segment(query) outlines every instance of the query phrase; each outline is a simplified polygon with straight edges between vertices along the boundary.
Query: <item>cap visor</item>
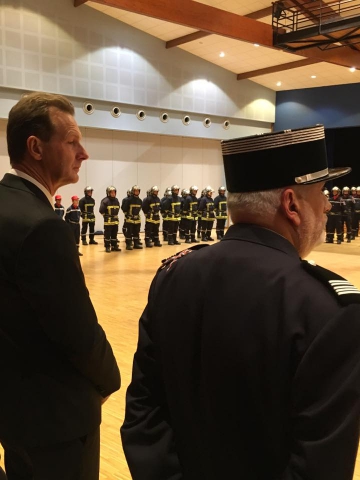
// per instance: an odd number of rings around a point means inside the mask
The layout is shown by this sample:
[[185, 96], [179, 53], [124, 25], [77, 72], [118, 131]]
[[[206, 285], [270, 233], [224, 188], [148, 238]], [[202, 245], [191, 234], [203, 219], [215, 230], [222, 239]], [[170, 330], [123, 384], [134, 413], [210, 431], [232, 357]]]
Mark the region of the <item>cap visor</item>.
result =
[[323, 177], [301, 183], [302, 185], [307, 184], [322, 182], [324, 182], [341, 177], [351, 172], [352, 168], [350, 167], [340, 167], [338, 168], [329, 168], [329, 174]]

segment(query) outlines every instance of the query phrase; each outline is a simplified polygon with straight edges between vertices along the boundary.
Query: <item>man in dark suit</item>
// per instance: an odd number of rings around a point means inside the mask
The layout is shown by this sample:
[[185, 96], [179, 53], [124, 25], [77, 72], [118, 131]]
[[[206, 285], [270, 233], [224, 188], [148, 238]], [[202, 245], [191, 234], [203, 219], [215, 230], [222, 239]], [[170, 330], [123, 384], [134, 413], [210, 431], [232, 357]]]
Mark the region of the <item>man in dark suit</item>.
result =
[[[348, 282], [332, 272], [302, 260], [324, 237], [326, 213], [331, 206], [322, 191], [326, 181], [348, 173], [350, 168], [328, 170], [323, 126], [261, 135], [222, 142], [229, 211], [233, 224], [219, 244], [186, 250], [165, 261], [151, 285], [148, 304], [140, 320], [138, 347], [134, 359], [132, 382], [128, 388], [125, 420], [121, 430], [124, 451], [134, 480], [217, 480], [221, 479], [268, 480], [351, 480], [359, 441], [360, 395], [360, 292]], [[188, 300], [171, 309], [174, 292]]]
[[7, 129], [8, 149], [12, 168], [0, 183], [0, 276], [1, 302], [0, 329], [1, 382], [0, 411], [0, 439], [5, 451], [5, 469], [9, 480], [97, 480], [99, 476], [99, 427], [101, 420], [101, 405], [120, 385], [120, 374], [110, 345], [98, 321], [88, 293], [71, 230], [55, 213], [52, 207], [52, 197], [60, 186], [77, 182], [81, 163], [89, 157], [81, 144], [81, 134], [74, 118], [74, 107], [65, 97], [35, 92], [22, 98], [10, 111]]

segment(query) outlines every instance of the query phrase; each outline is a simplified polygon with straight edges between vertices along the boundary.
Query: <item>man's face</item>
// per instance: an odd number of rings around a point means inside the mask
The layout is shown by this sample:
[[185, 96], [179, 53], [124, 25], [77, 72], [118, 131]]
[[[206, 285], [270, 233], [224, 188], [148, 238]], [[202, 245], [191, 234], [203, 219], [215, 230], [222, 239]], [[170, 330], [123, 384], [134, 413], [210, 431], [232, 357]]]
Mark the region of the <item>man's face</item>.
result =
[[134, 196], [139, 196], [139, 192], [140, 193], [138, 189], [135, 189], [133, 193]]
[[304, 186], [303, 185], [304, 191], [302, 197], [300, 200], [301, 212], [301, 222], [299, 228], [299, 238], [300, 242], [299, 249], [299, 255], [303, 258], [307, 255], [318, 245], [324, 241], [325, 229], [327, 218], [326, 212], [331, 209], [331, 205], [326, 197], [323, 193], [324, 182], [321, 182]]
[[77, 199], [75, 200], [73, 200], [73, 206], [76, 207], [78, 206], [79, 202], [79, 200]]
[[93, 191], [91, 190], [87, 190], [86, 193], [86, 195], [91, 197], [93, 193]]
[[58, 188], [65, 185], [78, 182], [79, 177], [78, 175], [82, 162], [88, 158], [88, 154], [80, 143], [81, 139], [81, 133], [77, 124], [73, 116], [67, 113], [61, 111], [51, 106], [49, 110], [51, 120], [54, 126], [54, 133], [48, 142], [41, 142], [41, 158], [43, 170], [49, 184], [54, 185]]
[[116, 194], [115, 190], [111, 190], [110, 193], [110, 197], [114, 198], [116, 195]]

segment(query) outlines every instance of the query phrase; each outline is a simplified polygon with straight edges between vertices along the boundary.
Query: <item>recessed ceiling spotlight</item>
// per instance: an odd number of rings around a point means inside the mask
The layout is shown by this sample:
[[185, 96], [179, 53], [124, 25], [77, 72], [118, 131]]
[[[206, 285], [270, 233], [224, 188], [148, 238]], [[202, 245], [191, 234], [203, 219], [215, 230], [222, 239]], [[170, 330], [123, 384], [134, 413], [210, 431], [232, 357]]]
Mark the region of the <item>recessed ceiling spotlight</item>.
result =
[[255, 43], [254, 46], [255, 47], [259, 47], [260, 45]]
[[282, 85], [282, 83], [283, 82], [279, 81], [276, 83], [276, 87], [277, 85], [278, 87]]
[[314, 79], [316, 78], [316, 75], [311, 75], [311, 78]]
[[356, 71], [356, 68], [355, 67], [351, 67], [349, 70], [351, 71], [349, 72], [353, 72], [352, 73]]
[[225, 55], [225, 53], [224, 52], [220, 52], [219, 56], [222, 57], [226, 56]]

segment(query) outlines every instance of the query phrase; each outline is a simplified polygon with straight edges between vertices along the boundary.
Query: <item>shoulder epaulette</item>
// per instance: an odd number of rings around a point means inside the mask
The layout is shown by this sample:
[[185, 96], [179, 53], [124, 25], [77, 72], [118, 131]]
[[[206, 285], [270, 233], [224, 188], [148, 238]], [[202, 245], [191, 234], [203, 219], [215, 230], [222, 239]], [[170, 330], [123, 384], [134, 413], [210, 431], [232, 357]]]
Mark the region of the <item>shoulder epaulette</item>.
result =
[[162, 264], [159, 269], [159, 271], [165, 269], [169, 270], [173, 264], [175, 262], [193, 252], [209, 246], [208, 244], [199, 244], [201, 245], [196, 245], [188, 248], [177, 253], [163, 260], [162, 259]]
[[334, 294], [341, 305], [346, 306], [355, 303], [360, 303], [360, 291], [355, 286], [345, 279], [331, 271], [317, 265], [314, 262], [302, 260], [302, 265], [307, 272], [316, 278], [322, 283]]

